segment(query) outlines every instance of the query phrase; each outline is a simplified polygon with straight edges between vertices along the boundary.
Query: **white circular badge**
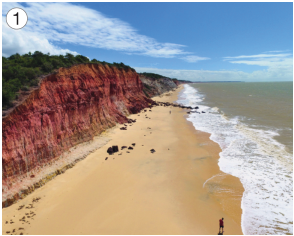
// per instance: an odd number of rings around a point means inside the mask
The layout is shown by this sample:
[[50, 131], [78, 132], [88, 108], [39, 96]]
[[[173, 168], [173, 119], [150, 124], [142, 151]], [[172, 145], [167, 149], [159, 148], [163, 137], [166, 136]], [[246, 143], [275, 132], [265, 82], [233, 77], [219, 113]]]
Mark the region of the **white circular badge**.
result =
[[28, 20], [28, 17], [26, 13], [23, 9], [19, 8], [12, 8], [7, 14], [6, 19], [8, 26], [12, 28], [13, 29], [17, 30], [23, 28], [26, 24]]

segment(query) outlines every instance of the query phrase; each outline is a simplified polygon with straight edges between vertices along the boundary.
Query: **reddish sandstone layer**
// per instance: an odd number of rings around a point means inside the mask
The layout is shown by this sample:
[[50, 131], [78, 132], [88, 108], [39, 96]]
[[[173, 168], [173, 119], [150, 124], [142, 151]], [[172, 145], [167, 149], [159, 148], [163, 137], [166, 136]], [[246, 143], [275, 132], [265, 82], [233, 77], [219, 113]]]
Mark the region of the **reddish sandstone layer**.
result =
[[2, 125], [2, 175], [3, 191], [8, 190], [17, 177], [25, 174], [36, 168], [44, 165], [79, 143], [91, 140], [97, 135], [106, 129], [111, 127], [117, 123], [122, 123], [127, 121], [126, 115], [132, 113], [136, 113], [153, 101], [145, 97], [142, 91], [142, 84], [136, 72], [132, 71], [131, 69], [125, 70], [114, 67], [104, 66], [100, 64], [83, 64], [74, 66], [70, 68], [60, 68], [57, 73], [48, 76], [40, 83], [40, 88], [32, 92], [28, 98], [20, 105], [13, 110], [9, 115], [3, 118]]

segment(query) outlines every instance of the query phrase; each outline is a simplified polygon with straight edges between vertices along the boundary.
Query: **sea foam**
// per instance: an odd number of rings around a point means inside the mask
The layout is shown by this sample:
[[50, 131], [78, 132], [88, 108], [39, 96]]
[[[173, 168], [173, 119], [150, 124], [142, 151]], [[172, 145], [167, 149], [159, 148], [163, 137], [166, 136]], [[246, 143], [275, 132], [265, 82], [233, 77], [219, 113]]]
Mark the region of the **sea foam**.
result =
[[219, 144], [222, 150], [220, 154], [219, 165], [221, 171], [239, 178], [245, 190], [243, 194], [241, 205], [242, 211], [242, 229], [244, 234], [293, 234], [293, 166], [292, 155], [286, 151], [285, 146], [272, 138], [280, 134], [276, 130], [265, 127], [254, 128], [247, 126], [245, 117], [239, 117], [229, 118], [221, 111], [216, 107], [210, 107], [203, 105], [205, 96], [189, 85], [184, 85], [184, 89], [180, 94], [177, 102], [189, 106], [198, 106], [200, 112], [205, 111], [205, 113], [198, 114], [193, 112], [188, 116], [187, 120], [191, 121], [197, 130], [203, 131], [211, 134], [210, 139]]

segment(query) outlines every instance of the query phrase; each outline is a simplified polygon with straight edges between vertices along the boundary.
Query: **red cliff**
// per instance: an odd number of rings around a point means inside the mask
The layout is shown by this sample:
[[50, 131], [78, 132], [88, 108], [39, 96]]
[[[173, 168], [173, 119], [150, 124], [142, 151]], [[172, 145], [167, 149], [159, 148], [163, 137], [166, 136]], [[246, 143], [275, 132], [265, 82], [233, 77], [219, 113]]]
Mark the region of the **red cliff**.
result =
[[92, 140], [94, 136], [98, 135], [103, 131], [113, 126], [117, 123], [123, 123], [127, 121], [126, 115], [137, 112], [154, 102], [146, 97], [142, 91], [142, 84], [137, 73], [130, 69], [126, 70], [120, 69], [99, 64], [82, 64], [67, 68], [60, 68], [57, 73], [52, 74], [43, 79], [39, 88], [31, 93], [27, 99], [26, 99], [9, 114], [3, 118], [2, 125], [2, 182], [3, 186], [2, 193], [8, 190], [12, 187], [18, 176], [25, 175], [35, 168], [43, 165], [53, 160], [72, 147], [80, 143]]

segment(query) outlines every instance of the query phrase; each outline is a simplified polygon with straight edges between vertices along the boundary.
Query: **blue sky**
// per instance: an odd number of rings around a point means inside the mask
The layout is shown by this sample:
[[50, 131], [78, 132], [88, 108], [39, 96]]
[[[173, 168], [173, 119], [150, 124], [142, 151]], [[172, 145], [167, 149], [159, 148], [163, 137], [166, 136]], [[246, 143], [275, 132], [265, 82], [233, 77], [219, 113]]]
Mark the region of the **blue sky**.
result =
[[[2, 3], [2, 51], [4, 56], [8, 56], [17, 52], [21, 54], [38, 50], [45, 53], [58, 54], [63, 54], [67, 52], [84, 55], [91, 59], [95, 58], [101, 61], [114, 62], [122, 62], [133, 67], [139, 72], [154, 72], [174, 78], [187, 79], [194, 81], [225, 80], [264, 81], [284, 81], [293, 79], [293, 3], [202, 3], [198, 2], [190, 3], [74, 3], [60, 3]], [[7, 26], [5, 18], [8, 11], [14, 7], [21, 7], [27, 12], [29, 19], [28, 23], [23, 29], [16, 31]]]

